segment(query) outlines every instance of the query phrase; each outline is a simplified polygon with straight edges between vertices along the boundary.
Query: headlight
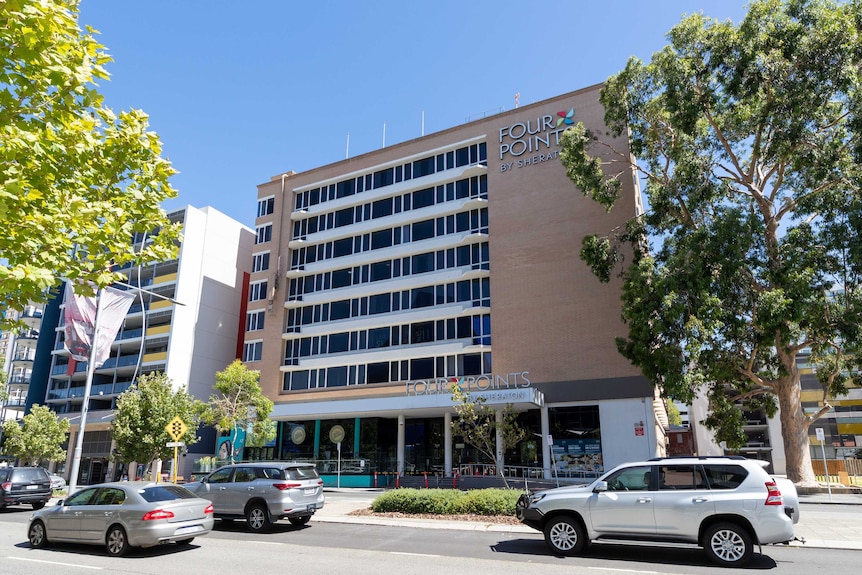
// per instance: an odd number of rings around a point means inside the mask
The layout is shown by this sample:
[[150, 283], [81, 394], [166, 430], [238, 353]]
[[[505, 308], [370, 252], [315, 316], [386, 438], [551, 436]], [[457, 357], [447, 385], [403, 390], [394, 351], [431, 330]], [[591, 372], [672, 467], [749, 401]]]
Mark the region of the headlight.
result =
[[529, 496], [529, 505], [533, 505], [537, 503], [543, 499], [546, 495], [545, 493], [537, 493]]

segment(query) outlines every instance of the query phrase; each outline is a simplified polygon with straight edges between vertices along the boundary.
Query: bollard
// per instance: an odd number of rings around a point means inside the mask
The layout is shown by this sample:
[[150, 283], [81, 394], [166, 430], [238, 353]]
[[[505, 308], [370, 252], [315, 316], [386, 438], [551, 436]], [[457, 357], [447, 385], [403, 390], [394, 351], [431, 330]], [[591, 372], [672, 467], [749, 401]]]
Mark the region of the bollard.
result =
[[396, 473], [396, 489], [399, 488], [400, 488], [400, 474]]
[[374, 475], [374, 487], [377, 488], [378, 486], [378, 474], [375, 470]]
[[453, 473], [453, 489], [457, 489], [457, 477], [458, 473], [459, 472], [455, 471]]
[[428, 475], [426, 470], [424, 473], [423, 471], [424, 479], [424, 485], [426, 489], [429, 487], [428, 482]]

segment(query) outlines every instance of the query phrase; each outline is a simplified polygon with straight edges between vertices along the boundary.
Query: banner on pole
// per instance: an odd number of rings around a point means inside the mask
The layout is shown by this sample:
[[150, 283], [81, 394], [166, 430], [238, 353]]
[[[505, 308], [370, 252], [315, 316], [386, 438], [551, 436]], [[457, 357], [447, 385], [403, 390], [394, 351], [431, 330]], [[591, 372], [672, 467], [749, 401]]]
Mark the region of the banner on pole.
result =
[[[110, 354], [110, 348], [123, 322], [135, 296], [127, 292], [110, 287], [100, 290], [96, 297], [86, 297], [75, 294], [71, 283], [67, 283], [64, 295], [65, 346], [75, 361], [90, 361], [90, 353], [93, 345], [95, 345], [93, 368], [98, 368], [106, 361]], [[99, 316], [99, 331], [93, 343], [97, 312]]]

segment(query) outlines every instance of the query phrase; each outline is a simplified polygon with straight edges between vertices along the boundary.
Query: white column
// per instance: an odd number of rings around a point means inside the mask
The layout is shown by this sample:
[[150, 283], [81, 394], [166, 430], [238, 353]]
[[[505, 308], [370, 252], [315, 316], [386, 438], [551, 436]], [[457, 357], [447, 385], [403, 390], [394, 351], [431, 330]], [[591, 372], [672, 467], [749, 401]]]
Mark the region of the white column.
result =
[[552, 479], [551, 470], [552, 461], [551, 454], [551, 447], [547, 441], [548, 435], [550, 434], [548, 409], [546, 405], [541, 408], [541, 416], [540, 420], [541, 424], [541, 435], [543, 475], [545, 479]]
[[398, 417], [397, 442], [397, 451], [396, 455], [397, 459], [397, 475], [403, 475], [405, 466], [405, 419], [403, 414], [399, 414]]
[[449, 411], [444, 414], [444, 477], [452, 477], [453, 471], [453, 466], [452, 423], [452, 415]]

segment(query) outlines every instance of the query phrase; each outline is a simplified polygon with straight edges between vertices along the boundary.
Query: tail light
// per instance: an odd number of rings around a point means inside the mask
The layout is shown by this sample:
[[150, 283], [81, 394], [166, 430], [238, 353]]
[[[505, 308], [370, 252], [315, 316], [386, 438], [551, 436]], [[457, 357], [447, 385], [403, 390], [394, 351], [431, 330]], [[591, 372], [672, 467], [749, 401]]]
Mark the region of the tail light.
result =
[[12, 483], [10, 482], [5, 482], [1, 484], [0, 485], [4, 491], [10, 491]]
[[159, 509], [158, 509], [147, 512], [142, 518], [143, 521], [154, 520], [169, 519], [174, 517], [174, 513], [170, 511]]
[[300, 483], [274, 483], [273, 486], [274, 487], [281, 491], [302, 487]]
[[777, 485], [774, 481], [770, 481], [765, 483], [766, 487], [768, 491], [767, 497], [765, 505], [769, 506], [774, 505], [783, 505], [783, 499], [780, 491]]
[[212, 504], [210, 504], [205, 508], [204, 513], [205, 515], [214, 513], [214, 508]]

